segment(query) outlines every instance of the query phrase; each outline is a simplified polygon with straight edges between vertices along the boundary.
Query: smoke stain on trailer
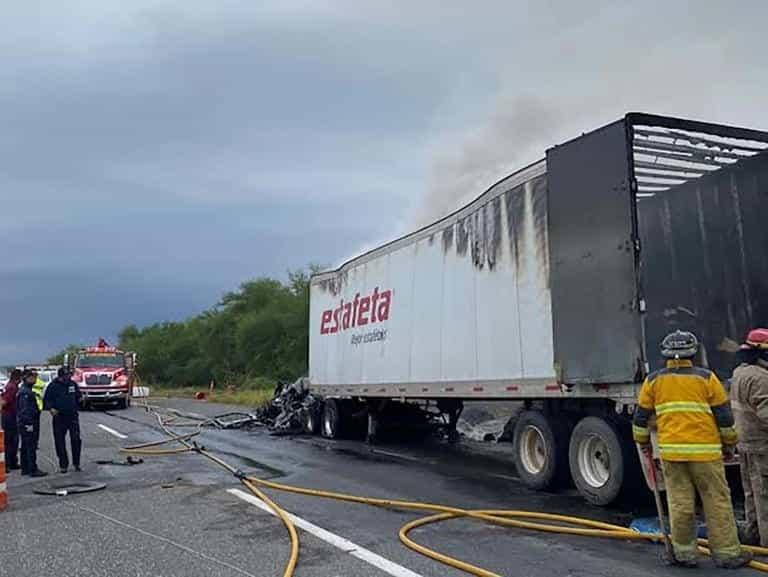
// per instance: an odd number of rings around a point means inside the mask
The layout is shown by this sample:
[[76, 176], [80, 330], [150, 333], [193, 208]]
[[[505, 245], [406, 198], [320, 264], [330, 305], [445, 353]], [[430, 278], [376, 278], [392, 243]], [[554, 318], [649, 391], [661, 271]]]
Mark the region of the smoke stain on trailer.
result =
[[341, 292], [343, 287], [347, 282], [347, 278], [348, 274], [346, 270], [341, 272], [329, 278], [321, 280], [318, 284], [323, 291], [331, 294], [332, 296], [337, 297]]
[[[466, 216], [458, 218], [455, 223], [442, 229], [442, 250], [446, 254], [455, 248], [457, 256], [462, 257], [469, 255], [475, 268], [482, 270], [486, 267], [492, 272], [502, 259], [506, 232], [509, 250], [515, 270], [522, 274], [531, 268], [535, 268], [544, 287], [549, 287], [549, 252], [547, 226], [546, 178], [539, 177], [498, 194]], [[535, 267], [526, 266], [526, 256], [535, 260]]]
[[532, 220], [532, 230], [534, 237], [537, 268], [543, 286], [550, 288], [549, 244], [548, 229], [547, 184], [545, 177], [541, 177], [529, 182]]
[[485, 204], [473, 213], [472, 242], [472, 256], [473, 264], [478, 268], [482, 270], [484, 268], [487, 248], [486, 244], [487, 240], [486, 234]]
[[486, 219], [487, 257], [488, 266], [492, 271], [495, 267], [499, 257], [499, 252], [501, 248], [502, 238], [501, 215], [501, 198], [496, 196], [486, 207], [486, 211], [490, 212]]
[[525, 218], [525, 208], [524, 185], [520, 185], [511, 189], [507, 190], [504, 194], [509, 245], [510, 251], [515, 267], [517, 271], [521, 270], [522, 256], [525, 250], [525, 241], [522, 229]]
[[456, 250], [458, 256], [466, 256], [469, 245], [471, 233], [471, 215], [462, 219], [458, 219], [455, 225], [456, 229]]
[[444, 253], [448, 253], [453, 246], [454, 240], [454, 225], [450, 225], [442, 230], [442, 244]]

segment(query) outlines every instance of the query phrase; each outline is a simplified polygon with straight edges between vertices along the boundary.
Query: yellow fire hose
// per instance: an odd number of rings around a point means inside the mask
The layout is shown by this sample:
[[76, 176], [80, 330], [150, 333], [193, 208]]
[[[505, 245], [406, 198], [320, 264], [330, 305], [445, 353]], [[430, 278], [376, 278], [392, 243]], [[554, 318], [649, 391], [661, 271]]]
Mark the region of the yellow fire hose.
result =
[[[514, 510], [469, 510], [436, 504], [365, 497], [293, 486], [244, 475], [229, 464], [205, 449], [190, 441], [197, 433], [186, 435], [176, 435], [168, 428], [167, 421], [150, 406], [146, 406], [147, 410], [154, 413], [160, 425], [169, 438], [161, 441], [123, 448], [122, 452], [138, 455], [157, 456], [194, 452], [198, 453], [234, 474], [254, 495], [265, 503], [285, 525], [291, 540], [290, 554], [283, 573], [283, 577], [292, 577], [298, 560], [299, 540], [295, 527], [285, 511], [265, 494], [260, 487], [278, 491], [379, 507], [430, 512], [429, 516], [413, 520], [402, 526], [399, 532], [399, 538], [406, 547], [438, 562], [477, 577], [503, 577], [496, 573], [439, 552], [417, 543], [409, 537], [409, 532], [419, 527], [456, 518], [466, 517], [501, 526], [552, 533], [626, 540], [660, 542], [664, 537], [660, 534], [642, 534], [625, 527], [589, 519], [541, 512]], [[753, 561], [747, 566], [760, 571], [768, 572], [768, 563]], [[148, 449], [171, 442], [179, 442], [183, 447], [176, 449]], [[768, 556], [768, 548], [743, 546], [756, 555]], [[699, 550], [709, 556], [706, 539], [699, 539]]]

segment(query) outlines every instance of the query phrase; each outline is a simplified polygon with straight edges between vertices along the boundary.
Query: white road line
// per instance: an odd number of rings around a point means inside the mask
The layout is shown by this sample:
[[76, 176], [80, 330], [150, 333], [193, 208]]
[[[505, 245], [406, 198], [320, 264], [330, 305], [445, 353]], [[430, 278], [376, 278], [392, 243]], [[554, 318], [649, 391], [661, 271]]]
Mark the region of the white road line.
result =
[[[288, 516], [296, 526], [325, 542], [379, 569], [385, 573], [394, 577], [423, 577], [422, 575], [414, 572], [342, 537], [328, 531], [288, 512]], [[256, 497], [239, 489], [227, 489], [229, 493], [273, 515], [275, 514], [269, 507]]]
[[110, 434], [118, 438], [122, 439], [126, 439], [129, 438], [125, 435], [105, 425], [99, 423], [98, 427]]

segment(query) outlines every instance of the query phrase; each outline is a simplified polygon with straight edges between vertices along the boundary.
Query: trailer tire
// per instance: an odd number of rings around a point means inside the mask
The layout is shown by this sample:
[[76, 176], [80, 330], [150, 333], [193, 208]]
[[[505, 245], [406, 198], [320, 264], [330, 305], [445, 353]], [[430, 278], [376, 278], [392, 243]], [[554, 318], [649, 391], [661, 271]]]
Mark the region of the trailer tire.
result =
[[324, 403], [320, 428], [322, 436], [329, 439], [336, 439], [341, 438], [343, 432], [342, 428], [343, 420], [339, 401], [332, 399], [327, 399]]
[[569, 461], [571, 476], [578, 491], [589, 503], [601, 506], [609, 505], [618, 499], [621, 493], [631, 460], [627, 447], [628, 443], [623, 442], [618, 427], [613, 423], [600, 417], [588, 416], [579, 421], [572, 433], [569, 448]]
[[514, 429], [514, 459], [516, 470], [523, 484], [532, 489], [538, 490], [555, 489], [566, 483], [568, 471], [568, 438], [569, 428], [565, 425], [548, 418], [544, 413], [534, 410], [526, 410], [521, 413]]
[[321, 415], [322, 409], [318, 410], [315, 406], [309, 406], [304, 409], [303, 420], [303, 424], [304, 432], [310, 435], [317, 435], [320, 431]]

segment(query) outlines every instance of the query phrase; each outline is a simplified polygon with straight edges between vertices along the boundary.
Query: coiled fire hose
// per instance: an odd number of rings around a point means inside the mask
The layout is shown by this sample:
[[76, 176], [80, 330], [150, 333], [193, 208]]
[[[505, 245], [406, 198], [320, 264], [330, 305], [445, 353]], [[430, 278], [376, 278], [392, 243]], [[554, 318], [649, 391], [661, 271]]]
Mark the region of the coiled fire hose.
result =
[[[168, 438], [154, 442], [122, 448], [121, 452], [134, 455], [163, 456], [195, 452], [232, 473], [253, 494], [267, 505], [286, 527], [290, 538], [290, 553], [283, 572], [283, 577], [293, 577], [299, 554], [299, 538], [295, 527], [285, 511], [265, 494], [261, 488], [378, 507], [429, 512], [429, 516], [416, 519], [403, 525], [399, 532], [400, 541], [408, 548], [438, 562], [477, 577], [503, 577], [494, 572], [439, 552], [417, 543], [409, 537], [409, 533], [416, 528], [439, 522], [465, 517], [501, 526], [552, 533], [636, 541], [663, 542], [662, 534], [639, 533], [625, 527], [584, 518], [532, 511], [514, 510], [469, 510], [437, 504], [366, 497], [293, 486], [246, 475], [198, 444], [193, 440], [208, 421], [200, 421], [196, 432], [180, 435], [172, 431], [167, 421], [160, 412], [161, 408], [145, 404], [146, 410], [154, 415]], [[768, 548], [749, 546], [743, 547], [759, 556], [768, 556]], [[768, 573], [768, 563], [753, 561], [747, 567]], [[710, 555], [706, 539], [699, 539], [700, 552]], [[156, 448], [171, 443], [179, 443], [182, 447], [169, 449]]]

